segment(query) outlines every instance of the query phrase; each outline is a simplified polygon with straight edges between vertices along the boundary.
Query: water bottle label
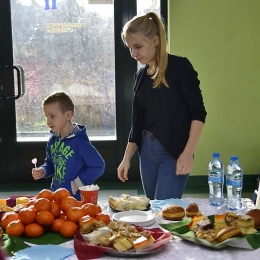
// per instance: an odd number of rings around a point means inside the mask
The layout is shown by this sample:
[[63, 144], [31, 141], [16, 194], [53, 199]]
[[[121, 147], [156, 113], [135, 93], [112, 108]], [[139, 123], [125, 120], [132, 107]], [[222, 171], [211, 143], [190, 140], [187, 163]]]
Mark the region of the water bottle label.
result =
[[227, 179], [226, 181], [226, 185], [239, 187], [242, 186], [242, 180], [240, 179], [232, 179], [234, 180], [230, 179]]
[[208, 179], [208, 181], [217, 182], [222, 183], [223, 181], [223, 177], [221, 177], [209, 176]]

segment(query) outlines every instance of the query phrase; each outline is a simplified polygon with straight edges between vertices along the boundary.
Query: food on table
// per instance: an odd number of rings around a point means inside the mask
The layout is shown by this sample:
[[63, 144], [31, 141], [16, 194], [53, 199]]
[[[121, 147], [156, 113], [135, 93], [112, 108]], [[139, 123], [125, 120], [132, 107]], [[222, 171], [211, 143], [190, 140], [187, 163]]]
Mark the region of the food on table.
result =
[[15, 211], [11, 211], [9, 212], [5, 212], [2, 217], [1, 220], [1, 226], [3, 230], [5, 230], [8, 224], [13, 221], [19, 220], [18, 213], [14, 212]]
[[248, 215], [240, 215], [237, 219], [237, 228], [238, 226], [243, 234], [244, 235], [249, 234], [253, 234], [257, 232], [257, 230], [255, 228], [255, 223], [254, 218]]
[[92, 229], [93, 231], [87, 234], [81, 233], [83, 239], [89, 243], [94, 245], [107, 246], [113, 247], [117, 250], [123, 252], [133, 249], [137, 250], [148, 246], [154, 243], [155, 240], [149, 231], [144, 230], [142, 231], [138, 231], [135, 226], [122, 222], [118, 221], [118, 222], [111, 221], [108, 226], [99, 227], [97, 226], [93, 226], [94, 222], [92, 224]]
[[116, 197], [110, 196], [108, 200], [108, 202], [111, 208], [118, 211], [141, 210], [145, 210], [149, 207], [150, 203], [150, 199], [144, 196], [131, 196], [127, 194], [122, 194], [120, 197]]
[[225, 218], [225, 220], [228, 226], [231, 226], [236, 225], [237, 217], [238, 219], [238, 214], [235, 212], [227, 212]]
[[34, 238], [42, 236], [44, 233], [44, 227], [37, 223], [32, 223], [27, 225], [26, 224], [24, 232], [25, 236], [32, 238]]
[[162, 210], [162, 214], [163, 218], [169, 220], [177, 221], [182, 220], [185, 215], [185, 211], [183, 207], [176, 205], [170, 205], [172, 206], [168, 206]]
[[188, 217], [192, 217], [196, 216], [200, 214], [198, 206], [196, 203], [192, 203], [188, 205], [186, 209], [186, 216]]
[[[91, 203], [86, 203], [82, 205], [82, 203], [71, 197], [69, 192], [66, 188], [62, 188], [53, 193], [50, 190], [46, 189], [41, 190], [34, 198], [23, 197], [19, 197], [14, 201], [18, 204], [13, 207], [8, 207], [5, 199], [0, 201], [1, 204], [6, 211], [0, 212], [0, 220], [1, 228], [7, 233], [20, 235], [23, 225], [24, 229], [23, 234], [29, 237], [37, 237], [43, 235], [46, 230], [50, 230], [56, 233], [60, 233], [61, 236], [68, 238], [73, 237], [78, 228], [80, 223], [82, 224], [81, 231], [87, 233], [93, 231], [86, 228], [87, 223], [86, 219], [90, 217], [84, 215], [91, 215], [92, 222], [94, 222], [93, 227], [97, 228], [106, 226], [110, 221], [110, 216], [106, 214], [102, 213], [102, 209], [99, 205], [95, 205]], [[8, 224], [14, 221], [19, 221], [14, 225], [10, 226], [6, 232], [6, 229]]]
[[87, 234], [91, 232], [92, 230], [92, 222], [96, 219], [88, 215], [86, 215], [84, 216], [80, 219], [79, 225], [80, 227], [80, 232], [83, 234]]
[[226, 212], [228, 213], [218, 214], [214, 215], [214, 219], [212, 221], [206, 216], [195, 216], [192, 220], [188, 226], [189, 229], [195, 232], [196, 237], [207, 240], [212, 244], [216, 244], [222, 242], [228, 238], [236, 237], [256, 233], [254, 218], [253, 218], [248, 215], [239, 215], [234, 212]]
[[[188, 227], [189, 227], [189, 229], [195, 232], [198, 230], [203, 229], [201, 230], [206, 230], [210, 228], [212, 229], [213, 227], [213, 223], [209, 220], [207, 216], [201, 215], [202, 216], [197, 216], [193, 217], [193, 218]], [[209, 228], [206, 227], [209, 226]]]
[[250, 210], [245, 214], [252, 217], [253, 219], [254, 217], [255, 225], [255, 229], [260, 229], [260, 210], [258, 209], [252, 209]]
[[30, 198], [26, 197], [22, 197], [24, 196], [20, 197], [17, 197], [16, 200], [16, 205], [23, 204], [21, 205], [27, 206], [28, 201], [29, 203]]
[[25, 227], [23, 223], [19, 220], [15, 220], [15, 221], [10, 222], [7, 226], [5, 230], [6, 234], [13, 236], [20, 237], [21, 237], [24, 232]]
[[224, 228], [220, 231], [218, 232], [217, 237], [218, 242], [222, 242], [227, 239], [229, 238], [238, 237], [242, 236], [242, 233], [239, 227], [235, 226], [231, 226]]
[[225, 227], [227, 227], [227, 223], [225, 219], [226, 219], [226, 215], [225, 213], [223, 214], [216, 214], [214, 217], [214, 228], [217, 230], [219, 230]]

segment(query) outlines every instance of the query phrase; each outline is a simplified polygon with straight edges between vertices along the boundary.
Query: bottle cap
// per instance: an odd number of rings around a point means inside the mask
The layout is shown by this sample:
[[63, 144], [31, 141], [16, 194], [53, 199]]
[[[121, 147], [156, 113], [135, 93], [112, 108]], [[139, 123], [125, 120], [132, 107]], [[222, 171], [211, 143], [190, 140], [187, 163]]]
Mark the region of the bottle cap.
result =
[[233, 160], [238, 160], [238, 156], [232, 156], [231, 155], [230, 160], [235, 161]]
[[218, 152], [214, 152], [213, 155], [213, 157], [220, 157], [220, 153]]

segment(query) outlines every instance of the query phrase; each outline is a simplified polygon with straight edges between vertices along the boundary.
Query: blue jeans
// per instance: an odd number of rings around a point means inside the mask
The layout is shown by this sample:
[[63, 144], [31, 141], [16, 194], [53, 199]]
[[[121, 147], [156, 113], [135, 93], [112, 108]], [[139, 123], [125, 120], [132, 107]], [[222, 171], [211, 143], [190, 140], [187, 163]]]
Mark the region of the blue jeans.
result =
[[156, 199], [160, 200], [172, 198], [181, 198], [183, 194], [189, 175], [176, 175], [176, 165], [177, 161], [166, 151], [158, 140], [154, 136], [151, 132], [144, 131], [143, 134], [141, 150], [139, 157], [140, 162], [141, 178], [144, 191], [146, 196], [151, 199]]

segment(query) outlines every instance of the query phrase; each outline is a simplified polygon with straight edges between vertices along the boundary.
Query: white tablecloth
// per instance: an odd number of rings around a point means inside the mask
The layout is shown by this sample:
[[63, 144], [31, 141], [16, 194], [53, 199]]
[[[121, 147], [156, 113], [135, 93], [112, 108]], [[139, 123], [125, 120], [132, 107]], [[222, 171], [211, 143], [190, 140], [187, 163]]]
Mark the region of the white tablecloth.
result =
[[[252, 260], [260, 260], [260, 249], [255, 250], [251, 250], [241, 249], [233, 247], [228, 247], [221, 249], [214, 249], [187, 241], [180, 238], [174, 235], [172, 239], [165, 247], [164, 245], [163, 250], [158, 251], [156, 254], [144, 256], [137, 258], [130, 258], [133, 259], [143, 259], [180, 260], [224, 260], [241, 260], [245, 259]], [[207, 199], [187, 198], [182, 200], [184, 200], [190, 203], [193, 202], [198, 204], [201, 212], [205, 215], [211, 215], [226, 212], [226, 206], [213, 206], [209, 205]], [[245, 198], [243, 201], [243, 208], [237, 213], [243, 214], [250, 209], [255, 208], [253, 202], [249, 199]], [[110, 209], [106, 201], [102, 201], [98, 203], [102, 206], [103, 211], [108, 213], [113, 214]], [[125, 260], [125, 258], [111, 257], [113, 256], [103, 255], [100, 259], [113, 260]], [[62, 244], [63, 247], [73, 248], [73, 241]], [[75, 254], [65, 259], [68, 260], [78, 260]], [[145, 228], [152, 228], [159, 227], [157, 223]]]

